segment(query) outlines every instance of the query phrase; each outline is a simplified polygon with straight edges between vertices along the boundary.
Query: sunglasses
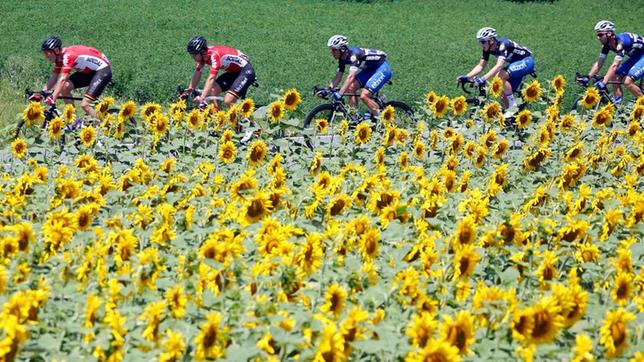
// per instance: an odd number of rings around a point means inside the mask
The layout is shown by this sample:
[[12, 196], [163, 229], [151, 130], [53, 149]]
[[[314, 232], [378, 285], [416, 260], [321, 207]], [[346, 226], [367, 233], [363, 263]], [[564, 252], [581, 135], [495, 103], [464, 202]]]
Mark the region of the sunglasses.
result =
[[596, 34], [598, 38], [599, 37], [600, 38], [605, 36], [608, 34], [605, 32], [601, 32]]
[[487, 44], [489, 40], [481, 40], [478, 42], [482, 45]]

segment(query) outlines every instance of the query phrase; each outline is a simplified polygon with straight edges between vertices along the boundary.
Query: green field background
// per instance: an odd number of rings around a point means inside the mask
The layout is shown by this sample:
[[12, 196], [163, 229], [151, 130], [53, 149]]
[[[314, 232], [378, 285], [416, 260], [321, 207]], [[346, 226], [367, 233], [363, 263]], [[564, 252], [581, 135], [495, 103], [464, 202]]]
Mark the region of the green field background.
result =
[[305, 108], [317, 103], [309, 93], [311, 86], [327, 84], [337, 66], [325, 46], [329, 36], [338, 33], [348, 35], [351, 45], [377, 48], [386, 51], [392, 67], [394, 84], [387, 89], [387, 96], [412, 102], [417, 101], [430, 89], [452, 97], [461, 94], [453, 79], [468, 70], [479, 60], [480, 48], [474, 35], [481, 26], [495, 26], [500, 36], [507, 37], [533, 49], [540, 81], [546, 82], [556, 74], [562, 74], [571, 81], [575, 71], [587, 72], [601, 48], [593, 33], [593, 26], [600, 18], [615, 21], [619, 31], [644, 32], [641, 19], [644, 0], [604, 1], [567, 0], [557, 1], [303, 1], [205, 1], [146, 0], [86, 1], [58, 1], [0, 2], [1, 26], [3, 34], [0, 38], [0, 83], [0, 124], [21, 105], [20, 93], [26, 86], [40, 88], [52, 69], [39, 51], [41, 40], [50, 33], [60, 36], [65, 44], [85, 44], [96, 47], [106, 54], [113, 64], [115, 85], [109, 92], [121, 99], [166, 102], [172, 99], [177, 85], [186, 85], [195, 65], [185, 51], [187, 40], [195, 34], [203, 34], [211, 44], [219, 43], [238, 48], [249, 55], [256, 69], [261, 87], [252, 89], [250, 94], [259, 104], [272, 100], [271, 95], [293, 87], [303, 91]]

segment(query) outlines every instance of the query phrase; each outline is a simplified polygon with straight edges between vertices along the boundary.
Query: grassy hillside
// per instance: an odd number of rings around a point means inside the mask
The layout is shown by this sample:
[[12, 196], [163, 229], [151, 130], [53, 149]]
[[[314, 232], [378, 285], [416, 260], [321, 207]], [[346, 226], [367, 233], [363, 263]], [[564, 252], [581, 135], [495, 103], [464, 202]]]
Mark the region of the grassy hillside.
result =
[[[49, 34], [58, 34], [66, 44], [82, 43], [94, 46], [106, 53], [113, 63], [116, 85], [112, 90], [117, 96], [143, 101], [166, 101], [172, 98], [175, 85], [187, 83], [194, 65], [185, 51], [185, 43], [194, 34], [203, 34], [212, 43], [220, 43], [239, 48], [250, 56], [258, 73], [261, 88], [252, 90], [251, 96], [260, 102], [268, 102], [273, 91], [295, 87], [307, 93], [314, 84], [325, 84], [334, 72], [335, 64], [324, 44], [329, 36], [338, 33], [347, 34], [354, 45], [387, 50], [394, 74], [389, 96], [412, 101], [431, 89], [453, 96], [459, 93], [454, 84], [454, 77], [471, 69], [481, 53], [473, 34], [481, 27], [487, 25], [496, 27], [499, 33], [530, 47], [535, 54], [540, 80], [546, 81], [559, 72], [570, 78], [576, 70], [587, 71], [600, 48], [591, 29], [597, 20], [607, 18], [616, 22], [619, 30], [643, 32], [637, 10], [643, 2], [636, 0], [626, 0], [613, 10], [604, 2], [569, 0], [548, 2], [474, 1], [393, 1], [381, 2], [313, 1], [241, 1], [235, 2], [199, 0], [179, 2], [169, 0], [61, 1], [52, 2], [38, 0], [27, 2], [0, 2], [1, 23], [4, 35], [0, 40], [0, 69], [10, 88], [40, 87], [51, 67], [38, 51], [41, 40]], [[3, 104], [10, 97], [3, 96]]]

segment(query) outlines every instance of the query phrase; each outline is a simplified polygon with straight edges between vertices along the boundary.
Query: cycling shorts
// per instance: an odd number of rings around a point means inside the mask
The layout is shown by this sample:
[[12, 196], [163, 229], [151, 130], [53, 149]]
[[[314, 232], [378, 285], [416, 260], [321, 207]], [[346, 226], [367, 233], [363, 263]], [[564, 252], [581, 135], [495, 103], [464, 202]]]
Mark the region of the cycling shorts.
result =
[[504, 69], [508, 72], [509, 76], [508, 82], [509, 80], [513, 91], [516, 91], [519, 87], [522, 81], [525, 76], [534, 72], [535, 70], [535, 65], [534, 60], [532, 56], [527, 57], [512, 63], [506, 65]]
[[624, 76], [628, 75], [634, 80], [638, 80], [644, 78], [644, 54], [640, 54], [639, 56], [633, 56], [629, 58], [620, 65], [617, 70], [617, 74], [623, 77]]
[[363, 88], [367, 89], [373, 94], [377, 93], [390, 79], [392, 75], [391, 69], [388, 62], [384, 61], [380, 66], [363, 70], [357, 74], [356, 78], [361, 86]]
[[237, 98], [244, 98], [249, 88], [256, 81], [256, 75], [254, 69], [250, 63], [248, 63], [238, 72], [228, 72], [224, 73], [217, 78], [216, 82], [222, 90], [227, 92], [233, 95]]
[[110, 82], [112, 77], [111, 67], [108, 67], [86, 73], [78, 72], [73, 73], [69, 78], [75, 89], [87, 87], [85, 95], [88, 99], [95, 100], [99, 97]]

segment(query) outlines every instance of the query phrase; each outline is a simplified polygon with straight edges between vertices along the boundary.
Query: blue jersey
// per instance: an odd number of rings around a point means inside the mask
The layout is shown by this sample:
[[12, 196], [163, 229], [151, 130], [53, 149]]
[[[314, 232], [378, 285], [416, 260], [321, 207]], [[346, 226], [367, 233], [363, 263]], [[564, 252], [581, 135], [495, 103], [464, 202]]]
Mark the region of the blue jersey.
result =
[[496, 50], [485, 52], [487, 51], [483, 51], [482, 60], [488, 61], [491, 54], [505, 60], [508, 63], [512, 63], [523, 59], [532, 55], [530, 49], [519, 44], [511, 40], [504, 38], [497, 38], [497, 46]]
[[350, 66], [350, 69], [361, 70], [377, 68], [385, 62], [387, 54], [381, 50], [362, 48], [349, 48], [347, 57], [343, 56], [339, 59], [338, 72], [344, 72], [346, 64]]
[[602, 49], [600, 54], [600, 58], [605, 58], [610, 50], [616, 52], [616, 59], [620, 60], [626, 55], [630, 57], [641, 56], [644, 52], [644, 38], [641, 36], [633, 33], [626, 32], [615, 35], [617, 42], [615, 48], [610, 47], [608, 44], [604, 45]]

